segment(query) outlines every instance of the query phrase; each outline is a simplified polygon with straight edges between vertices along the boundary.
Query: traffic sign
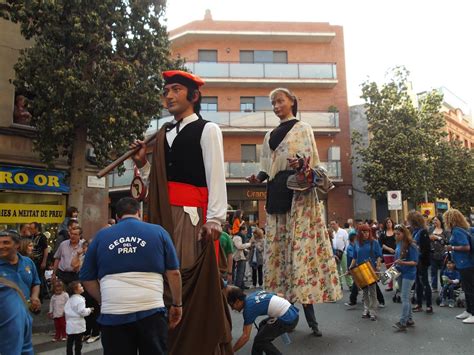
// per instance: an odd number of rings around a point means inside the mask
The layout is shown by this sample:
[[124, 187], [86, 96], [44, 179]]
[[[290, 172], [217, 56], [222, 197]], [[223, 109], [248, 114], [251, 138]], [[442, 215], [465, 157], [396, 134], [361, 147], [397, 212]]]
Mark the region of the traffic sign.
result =
[[402, 199], [401, 192], [400, 190], [396, 190], [394, 191], [387, 191], [388, 209], [391, 210], [401, 210], [402, 208]]

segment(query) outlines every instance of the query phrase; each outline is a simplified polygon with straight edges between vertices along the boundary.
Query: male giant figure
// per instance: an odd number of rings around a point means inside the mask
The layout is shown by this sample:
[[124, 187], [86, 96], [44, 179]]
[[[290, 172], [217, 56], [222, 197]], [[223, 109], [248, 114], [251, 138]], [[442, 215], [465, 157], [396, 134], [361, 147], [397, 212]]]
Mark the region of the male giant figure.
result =
[[[174, 337], [172, 332], [170, 349], [173, 354], [200, 351], [206, 355], [214, 353], [221, 354], [231, 353], [230, 338], [230, 327], [226, 316], [228, 309], [220, 289], [216, 260], [202, 266], [203, 257], [210, 254], [201, 252], [213, 239], [217, 257], [219, 253], [218, 239], [221, 231], [221, 223], [226, 219], [227, 203], [222, 134], [217, 124], [206, 121], [199, 115], [201, 98], [199, 87], [204, 84], [203, 80], [192, 74], [176, 70], [163, 72], [165, 83], [163, 95], [167, 109], [175, 117], [172, 122], [163, 126], [158, 133], [153, 153], [153, 166], [146, 159], [146, 147], [142, 141], [133, 142], [132, 147], [142, 146], [133, 159], [145, 180], [149, 179], [149, 221], [163, 226], [172, 237], [183, 272], [184, 287], [183, 291], [184, 315], [183, 321], [176, 329], [178, 336]], [[199, 290], [208, 290], [214, 299], [206, 299]], [[207, 321], [197, 314], [202, 311]], [[186, 269], [194, 276], [186, 277]], [[200, 307], [196, 308], [187, 311], [185, 307]], [[208, 350], [203, 349], [203, 344], [207, 344]], [[172, 344], [175, 338], [176, 347]]]

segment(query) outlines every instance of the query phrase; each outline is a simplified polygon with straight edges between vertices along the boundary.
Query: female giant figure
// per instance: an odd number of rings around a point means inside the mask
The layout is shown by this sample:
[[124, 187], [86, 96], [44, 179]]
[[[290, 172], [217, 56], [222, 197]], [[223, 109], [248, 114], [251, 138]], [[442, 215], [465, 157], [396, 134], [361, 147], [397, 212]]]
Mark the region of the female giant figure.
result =
[[264, 261], [264, 286], [267, 290], [282, 294], [292, 303], [299, 302], [303, 304], [306, 319], [315, 336], [321, 336], [315, 316], [313, 304], [336, 301], [342, 297], [337, 270], [328, 233], [321, 211], [315, 188], [300, 192], [287, 189], [287, 178], [295, 172], [295, 168], [301, 167], [303, 158], [309, 158], [309, 167], [314, 167], [320, 163], [313, 131], [310, 125], [296, 119], [297, 107], [297, 99], [288, 89], [278, 88], [269, 93], [274, 112], [280, 119], [280, 125], [265, 135], [261, 156], [261, 170], [257, 176], [253, 175], [247, 179], [252, 183], [259, 183], [267, 180], [267, 200], [266, 204], [267, 218]]

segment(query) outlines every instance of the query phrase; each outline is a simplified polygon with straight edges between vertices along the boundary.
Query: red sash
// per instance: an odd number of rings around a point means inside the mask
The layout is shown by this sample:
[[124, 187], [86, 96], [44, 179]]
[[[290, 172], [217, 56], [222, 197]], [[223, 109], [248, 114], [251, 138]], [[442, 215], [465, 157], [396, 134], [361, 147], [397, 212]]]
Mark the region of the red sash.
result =
[[[170, 205], [175, 206], [182, 206], [197, 207], [202, 209], [203, 223], [206, 223], [207, 216], [208, 196], [208, 187], [197, 187], [189, 184], [177, 182], [168, 182], [168, 189], [169, 199]], [[216, 258], [219, 263], [219, 253], [220, 247], [219, 240], [215, 240], [214, 243]]]

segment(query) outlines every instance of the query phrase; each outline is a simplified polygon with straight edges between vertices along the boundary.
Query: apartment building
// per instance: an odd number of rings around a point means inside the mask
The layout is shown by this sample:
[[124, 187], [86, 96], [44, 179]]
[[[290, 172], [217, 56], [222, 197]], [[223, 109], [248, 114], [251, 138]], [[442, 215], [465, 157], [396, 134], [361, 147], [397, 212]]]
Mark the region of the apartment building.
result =
[[244, 177], [259, 171], [259, 154], [265, 133], [277, 126], [280, 120], [273, 114], [268, 95], [271, 90], [277, 87], [286, 87], [293, 91], [298, 98], [299, 113], [297, 118], [310, 124], [313, 128], [321, 161], [335, 181], [336, 188], [327, 195], [319, 198], [324, 202], [325, 214], [328, 219], [336, 218], [342, 222], [353, 215], [352, 200], [352, 176], [349, 158], [350, 152], [350, 139], [345, 67], [343, 27], [322, 23], [214, 21], [208, 10], [203, 20], [195, 21], [173, 30], [169, 34], [173, 55], [185, 59], [189, 70], [203, 78], [207, 84], [203, 87], [202, 116], [221, 125], [224, 137], [224, 152], [226, 164], [229, 210], [243, 209], [250, 220], [265, 225], [265, 186], [249, 185]]

